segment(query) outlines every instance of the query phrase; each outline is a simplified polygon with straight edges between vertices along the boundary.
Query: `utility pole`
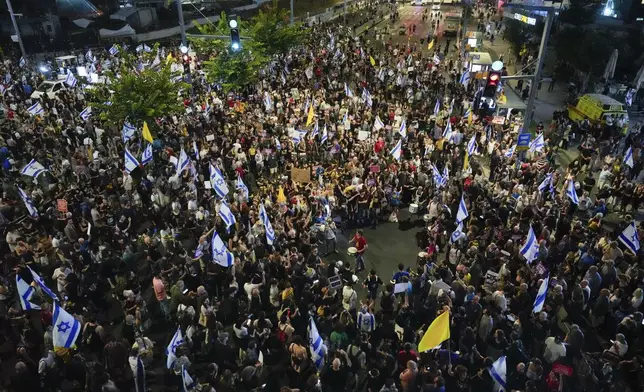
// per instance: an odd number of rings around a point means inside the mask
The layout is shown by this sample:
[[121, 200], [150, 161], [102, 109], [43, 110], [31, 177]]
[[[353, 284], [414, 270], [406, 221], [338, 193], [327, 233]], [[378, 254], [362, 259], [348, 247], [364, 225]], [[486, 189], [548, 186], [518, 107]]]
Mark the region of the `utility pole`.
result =
[[533, 117], [535, 101], [538, 89], [538, 85], [541, 81], [541, 75], [545, 58], [545, 53], [547, 49], [548, 40], [554, 17], [554, 9], [548, 6], [546, 19], [538, 54], [536, 70], [532, 80], [529, 97], [524, 118], [522, 133], [529, 132], [530, 125]]
[[21, 52], [22, 57], [26, 59], [26, 53], [21, 36], [20, 32], [12, 6], [11, 1], [12, 0], [6, 0], [6, 2], [8, 9], [17, 38]]
[[347, 9], [347, 0], [344, 0], [343, 3], [343, 22], [346, 26]]
[[294, 0], [290, 0], [290, 23], [291, 25], [294, 24]]
[[186, 47], [187, 47], [186, 31], [185, 27], [183, 11], [182, 4], [182, 0], [176, 0], [179, 23], [181, 28], [181, 33], [182, 45]]

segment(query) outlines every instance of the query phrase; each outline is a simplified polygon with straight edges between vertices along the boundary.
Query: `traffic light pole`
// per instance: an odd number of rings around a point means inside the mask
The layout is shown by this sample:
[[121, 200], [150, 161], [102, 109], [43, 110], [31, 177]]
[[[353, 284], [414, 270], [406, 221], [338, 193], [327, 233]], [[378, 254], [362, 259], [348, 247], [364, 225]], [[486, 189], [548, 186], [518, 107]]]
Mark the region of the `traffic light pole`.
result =
[[17, 22], [15, 15], [13, 11], [11, 0], [6, 0], [7, 6], [17, 38], [21, 52], [22, 57], [26, 60], [26, 52], [23, 43], [19, 28]]
[[176, 0], [179, 23], [181, 28], [181, 33], [182, 45], [187, 46], [186, 32], [184, 20], [182, 4], [182, 0]]
[[294, 24], [294, 0], [290, 0], [290, 24]]
[[554, 17], [554, 9], [548, 6], [546, 19], [539, 50], [537, 60], [537, 64], [535, 73], [532, 78], [530, 92], [525, 114], [523, 126], [521, 133], [529, 132], [534, 112], [534, 107], [539, 84], [541, 80], [541, 75], [543, 68], [548, 41]]

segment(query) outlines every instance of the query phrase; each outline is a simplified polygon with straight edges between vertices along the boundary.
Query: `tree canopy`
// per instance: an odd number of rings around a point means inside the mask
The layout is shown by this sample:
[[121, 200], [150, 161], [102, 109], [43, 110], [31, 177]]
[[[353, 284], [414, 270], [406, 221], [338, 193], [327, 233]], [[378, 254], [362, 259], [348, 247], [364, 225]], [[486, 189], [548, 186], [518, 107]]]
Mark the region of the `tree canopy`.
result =
[[284, 9], [279, 9], [275, 0], [272, 5], [261, 8], [258, 13], [252, 20], [250, 32], [253, 40], [261, 46], [267, 55], [272, 55], [286, 52], [291, 48], [302, 43], [305, 32], [300, 23], [289, 25], [289, 12]]
[[611, 39], [611, 35], [601, 30], [587, 30], [580, 27], [571, 27], [563, 30], [558, 34], [555, 43], [555, 47], [557, 59], [566, 62], [578, 70], [592, 76], [596, 76], [602, 73], [604, 67], [615, 47], [612, 43]]

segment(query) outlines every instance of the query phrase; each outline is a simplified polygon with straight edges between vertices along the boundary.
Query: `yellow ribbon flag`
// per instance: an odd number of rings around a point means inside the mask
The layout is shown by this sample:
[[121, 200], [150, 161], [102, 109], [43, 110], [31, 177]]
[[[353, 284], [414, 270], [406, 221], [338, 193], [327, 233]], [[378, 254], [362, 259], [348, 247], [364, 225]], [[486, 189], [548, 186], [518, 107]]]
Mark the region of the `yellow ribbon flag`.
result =
[[471, 125], [473, 121], [473, 113], [471, 109], [470, 108], [470, 112], [468, 116], [468, 125]]
[[431, 50], [433, 48], [434, 44], [434, 39], [432, 39], [428, 44], [427, 50]]
[[376, 62], [374, 58], [371, 55], [369, 59], [371, 64], [371, 65], [375, 67], [376, 66]]
[[469, 167], [469, 155], [466, 151], [464, 160], [463, 169], [464, 171], [468, 169]]
[[314, 115], [313, 103], [311, 103], [309, 107], [309, 110], [306, 125], [307, 126], [311, 125], [313, 123]]
[[287, 200], [282, 187], [280, 186], [278, 191], [277, 202], [280, 203], [286, 203]]
[[507, 98], [503, 92], [502, 92], [498, 99], [497, 98], [497, 103], [500, 104], [506, 104], [507, 102]]
[[446, 340], [450, 338], [450, 326], [449, 311], [446, 311], [438, 316], [427, 329], [418, 346], [418, 352], [424, 352], [432, 349], [436, 347]]
[[154, 141], [154, 140], [150, 132], [150, 131], [146, 121], [143, 124], [142, 135], [143, 139], [144, 139], [150, 143], [153, 143]]
[[172, 57], [172, 53], [169, 53], [166, 58], [166, 64], [174, 60], [173, 55]]

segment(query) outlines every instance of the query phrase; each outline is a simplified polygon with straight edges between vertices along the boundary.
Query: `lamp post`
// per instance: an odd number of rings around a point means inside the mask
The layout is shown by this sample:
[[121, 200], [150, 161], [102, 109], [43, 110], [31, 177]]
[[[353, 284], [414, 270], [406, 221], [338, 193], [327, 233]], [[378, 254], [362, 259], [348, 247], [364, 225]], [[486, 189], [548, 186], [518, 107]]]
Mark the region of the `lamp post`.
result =
[[186, 31], [185, 27], [183, 11], [182, 4], [182, 0], [176, 0], [179, 23], [181, 28], [181, 32], [182, 46], [187, 47]]
[[6, 0], [6, 2], [8, 9], [17, 38], [21, 52], [22, 57], [26, 59], [26, 53], [21, 36], [20, 32], [12, 6], [11, 0]]

